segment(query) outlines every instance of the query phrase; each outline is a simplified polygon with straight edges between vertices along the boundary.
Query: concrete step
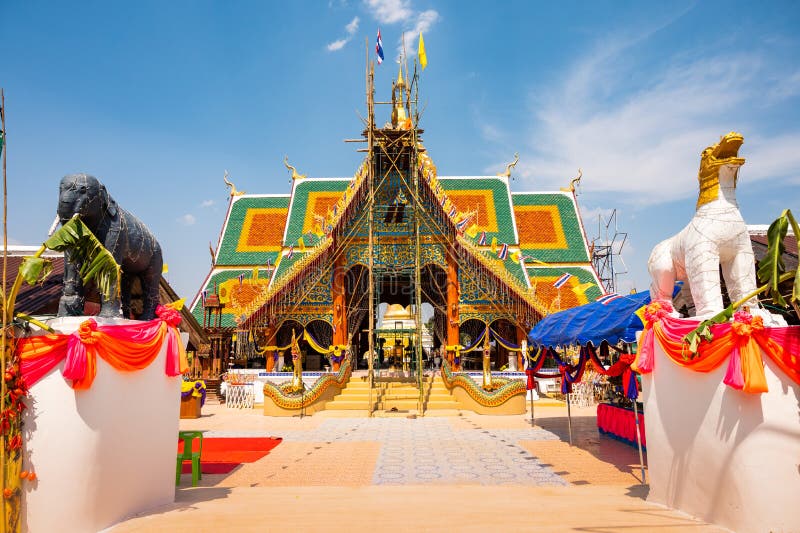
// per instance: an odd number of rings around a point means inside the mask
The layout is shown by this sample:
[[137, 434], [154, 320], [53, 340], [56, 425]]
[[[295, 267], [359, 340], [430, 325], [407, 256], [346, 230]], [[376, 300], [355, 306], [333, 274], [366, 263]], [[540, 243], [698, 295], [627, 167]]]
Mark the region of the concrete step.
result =
[[[333, 401], [327, 403], [324, 410], [368, 410], [369, 405], [369, 401], [355, 401], [334, 399]], [[374, 407], [377, 408], [378, 402], [374, 402]]]
[[460, 404], [456, 401], [451, 399], [449, 400], [442, 400], [430, 401], [426, 402], [426, 410], [457, 410], [461, 408]]
[[389, 410], [395, 408], [399, 410], [408, 410], [417, 409], [418, 401], [409, 399], [404, 399], [402, 400], [394, 400], [384, 401], [378, 402], [378, 408], [384, 410]]

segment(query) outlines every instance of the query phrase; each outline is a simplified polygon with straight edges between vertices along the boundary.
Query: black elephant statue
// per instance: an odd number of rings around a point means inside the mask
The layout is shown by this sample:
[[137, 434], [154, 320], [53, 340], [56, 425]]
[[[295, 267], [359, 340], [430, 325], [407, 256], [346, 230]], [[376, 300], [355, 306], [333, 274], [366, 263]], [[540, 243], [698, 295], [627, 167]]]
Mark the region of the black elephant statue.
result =
[[[100, 317], [130, 317], [131, 288], [134, 280], [137, 276], [141, 284], [143, 305], [139, 320], [149, 320], [155, 317], [155, 311], [159, 301], [159, 287], [163, 263], [161, 247], [147, 227], [137, 218], [117, 205], [102, 183], [95, 177], [81, 173], [68, 175], [61, 179], [57, 212], [62, 225], [77, 214], [98, 239], [112, 255], [121, 268], [120, 298], [105, 299], [101, 294]], [[65, 255], [63, 294], [59, 302], [58, 316], [79, 316], [84, 314], [85, 291], [79, 274], [80, 266], [72, 261], [68, 250]]]

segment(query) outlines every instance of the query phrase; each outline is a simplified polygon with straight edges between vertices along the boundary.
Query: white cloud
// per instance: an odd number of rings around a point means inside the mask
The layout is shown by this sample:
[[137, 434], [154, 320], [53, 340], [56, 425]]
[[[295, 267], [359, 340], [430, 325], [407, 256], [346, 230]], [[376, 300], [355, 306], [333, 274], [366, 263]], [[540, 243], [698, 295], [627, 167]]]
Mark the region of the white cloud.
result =
[[365, 0], [365, 4], [368, 9], [375, 20], [382, 24], [392, 24], [405, 21], [413, 15], [413, 11], [410, 7], [410, 0]]
[[432, 9], [418, 12], [412, 8], [410, 0], [364, 0], [365, 5], [375, 20], [382, 24], [392, 24], [401, 23], [403, 27], [403, 33], [398, 37], [397, 54], [399, 59], [403, 53], [403, 37], [405, 37], [405, 47], [408, 57], [415, 57], [417, 52], [417, 40], [420, 33], [427, 34], [434, 24], [439, 20], [440, 16], [438, 12]]
[[583, 167], [583, 190], [619, 193], [621, 201], [650, 205], [696, 195], [696, 178], [701, 150], [732, 129], [745, 134], [745, 144], [740, 153], [749, 160], [742, 174], [753, 180], [792, 175], [800, 162], [800, 129], [774, 137], [769, 136], [760, 126], [754, 113], [755, 102], [766, 105], [764, 95], [768, 93], [775, 99], [786, 99], [797, 93], [800, 78], [790, 75], [779, 88], [769, 83], [772, 66], [768, 57], [754, 53], [685, 54], [667, 59], [664, 66], [642, 64], [636, 61], [635, 44], [641, 44], [641, 39], [607, 42], [568, 68], [565, 76], [537, 101], [531, 146], [517, 167], [518, 175], [538, 189], [567, 186], [576, 168]]
[[352, 21], [345, 26], [345, 28], [349, 36], [351, 36], [355, 34], [358, 29], [359, 24], [360, 20], [358, 16], [355, 16]]
[[199, 205], [204, 208], [205, 208], [213, 206], [215, 203], [215, 201], [211, 199], [207, 199], [209, 200], [205, 200]]
[[330, 43], [326, 47], [328, 51], [337, 51], [341, 49], [345, 46], [349, 40], [347, 39], [340, 39]]
[[405, 31], [406, 42], [411, 46], [407, 47], [412, 57], [416, 54], [417, 48], [417, 40], [420, 33], [427, 34], [431, 28], [440, 18], [438, 12], [434, 10], [427, 10], [416, 15], [416, 22], [413, 28]]
[[178, 222], [185, 226], [190, 226], [195, 224], [196, 220], [196, 218], [191, 214], [185, 214], [178, 218]]
[[353, 20], [344, 27], [347, 33], [347, 37], [337, 40], [327, 44], [326, 49], [329, 51], [337, 51], [343, 48], [352, 38], [358, 29], [359, 24], [360, 20], [358, 16], [357, 16], [352, 19]]

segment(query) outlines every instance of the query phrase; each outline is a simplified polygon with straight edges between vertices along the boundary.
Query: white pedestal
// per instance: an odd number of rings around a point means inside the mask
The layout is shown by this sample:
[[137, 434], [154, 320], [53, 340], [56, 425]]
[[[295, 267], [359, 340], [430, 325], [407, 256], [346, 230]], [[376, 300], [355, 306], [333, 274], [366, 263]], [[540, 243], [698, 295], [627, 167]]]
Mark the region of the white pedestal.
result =
[[800, 513], [796, 508], [800, 487], [798, 460], [800, 456], [800, 424], [798, 420], [799, 386], [792, 381], [764, 355], [768, 393], [752, 394], [732, 389], [723, 383], [727, 362], [711, 373], [704, 374], [680, 367], [671, 361], [656, 341], [654, 372], [643, 376], [643, 393], [650, 488], [648, 499], [682, 511], [741, 533], [772, 531], [800, 531]]
[[[96, 378], [90, 390], [74, 391], [62, 376], [63, 362], [32, 387], [30, 393], [32, 400], [24, 418], [25, 441], [24, 468], [34, 468], [39, 479], [31, 488], [24, 490], [22, 516], [23, 531], [42, 532], [48, 531], [75, 532], [99, 531], [133, 515], [174, 501], [176, 452], [180, 404], [180, 376], [169, 377], [165, 374], [166, 342], [156, 359], [144, 370], [120, 373], [98, 357]], [[53, 320], [49, 324], [61, 333], [72, 333], [88, 317], [71, 317]], [[132, 321], [96, 319], [99, 324], [124, 324]]]

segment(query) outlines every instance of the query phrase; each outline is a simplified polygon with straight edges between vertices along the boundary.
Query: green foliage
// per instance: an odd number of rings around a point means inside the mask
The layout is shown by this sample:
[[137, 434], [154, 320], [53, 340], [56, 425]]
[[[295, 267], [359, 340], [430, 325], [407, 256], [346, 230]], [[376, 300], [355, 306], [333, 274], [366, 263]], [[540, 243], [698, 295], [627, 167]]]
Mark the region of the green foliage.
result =
[[688, 344], [688, 350], [692, 357], [695, 356], [702, 341], [711, 342], [713, 339], [713, 335], [710, 329], [712, 325], [724, 323], [728, 322], [733, 316], [735, 309], [732, 304], [716, 315], [708, 319], [701, 322], [696, 329], [684, 336], [683, 342]]
[[105, 298], [119, 297], [120, 266], [116, 262], [111, 254], [76, 215], [54, 233], [43, 245], [47, 248], [58, 251], [68, 251], [71, 260], [81, 264], [80, 275], [84, 283], [94, 280], [98, 289]]
[[49, 259], [41, 257], [25, 257], [22, 262], [19, 269], [19, 273], [22, 277], [24, 281], [31, 285], [35, 285], [44, 282], [52, 271], [53, 267], [52, 263]]

